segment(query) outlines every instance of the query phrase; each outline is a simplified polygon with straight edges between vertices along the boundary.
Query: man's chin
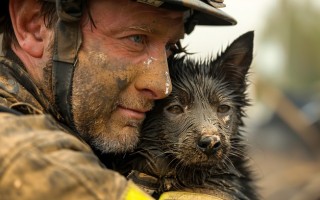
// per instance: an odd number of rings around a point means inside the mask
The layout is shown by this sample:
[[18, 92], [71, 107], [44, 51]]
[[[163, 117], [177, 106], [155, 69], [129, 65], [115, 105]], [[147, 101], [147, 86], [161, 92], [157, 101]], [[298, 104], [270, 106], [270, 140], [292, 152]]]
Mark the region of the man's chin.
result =
[[139, 140], [139, 133], [137, 127], [128, 126], [124, 128], [120, 131], [118, 131], [118, 135], [114, 134], [115, 133], [114, 131], [112, 135], [103, 134], [91, 139], [90, 144], [90, 145], [99, 150], [103, 153], [124, 153], [130, 151], [132, 151], [136, 146]]

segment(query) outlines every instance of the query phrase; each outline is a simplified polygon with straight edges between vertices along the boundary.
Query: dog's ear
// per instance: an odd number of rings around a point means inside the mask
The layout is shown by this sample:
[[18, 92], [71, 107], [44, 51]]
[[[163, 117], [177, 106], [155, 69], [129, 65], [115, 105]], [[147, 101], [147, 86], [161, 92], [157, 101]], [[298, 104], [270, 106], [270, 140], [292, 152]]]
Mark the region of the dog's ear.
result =
[[220, 73], [223, 73], [225, 80], [229, 82], [237, 85], [241, 85], [245, 84], [245, 78], [251, 64], [253, 56], [254, 31], [250, 31], [242, 35], [233, 42], [219, 57], [217, 61]]

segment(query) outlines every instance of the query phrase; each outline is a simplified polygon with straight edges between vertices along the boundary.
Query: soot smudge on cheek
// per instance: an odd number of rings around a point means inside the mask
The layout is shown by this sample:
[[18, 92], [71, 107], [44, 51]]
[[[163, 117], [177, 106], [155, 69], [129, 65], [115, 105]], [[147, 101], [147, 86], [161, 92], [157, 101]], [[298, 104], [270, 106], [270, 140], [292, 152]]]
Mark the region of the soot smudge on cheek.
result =
[[118, 90], [122, 90], [128, 85], [128, 81], [129, 82], [127, 78], [122, 79], [118, 77], [116, 80], [118, 88], [120, 89]]

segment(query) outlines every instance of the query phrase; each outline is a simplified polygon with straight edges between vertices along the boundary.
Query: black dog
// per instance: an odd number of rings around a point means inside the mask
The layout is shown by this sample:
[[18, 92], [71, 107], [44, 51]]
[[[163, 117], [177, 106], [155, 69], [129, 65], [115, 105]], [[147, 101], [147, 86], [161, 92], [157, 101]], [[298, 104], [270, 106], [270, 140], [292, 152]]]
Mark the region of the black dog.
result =
[[169, 97], [156, 102], [155, 108], [148, 114], [141, 132], [141, 141], [135, 152], [118, 157], [122, 164], [118, 163], [116, 169], [146, 188], [152, 190], [154, 198], [165, 191], [178, 190], [198, 191], [214, 195], [227, 194], [229, 199], [238, 199], [253, 200], [258, 198], [253, 182], [252, 176], [247, 164], [245, 145], [243, 143], [243, 137], [240, 130], [243, 125], [242, 118], [245, 114], [243, 109], [249, 104], [246, 93], [247, 83], [246, 77], [252, 60], [253, 42], [254, 32], [248, 32], [237, 39], [216, 59], [210, 58], [204, 61], [197, 61], [182, 57], [172, 59], [169, 65], [173, 89]]

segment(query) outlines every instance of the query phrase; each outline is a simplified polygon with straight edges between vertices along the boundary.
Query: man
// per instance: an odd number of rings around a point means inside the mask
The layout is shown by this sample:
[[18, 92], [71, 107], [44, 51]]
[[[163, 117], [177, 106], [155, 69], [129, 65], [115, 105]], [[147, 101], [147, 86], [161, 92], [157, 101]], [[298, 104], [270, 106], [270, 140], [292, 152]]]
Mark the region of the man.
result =
[[0, 62], [0, 199], [149, 199], [149, 197], [137, 188], [134, 184], [118, 174], [105, 168], [93, 152], [125, 152], [135, 147], [138, 140], [140, 126], [145, 117], [145, 113], [152, 108], [154, 100], [166, 97], [171, 92], [171, 86], [166, 58], [182, 49], [178, 45], [185, 32], [190, 33], [196, 23], [212, 25], [227, 24], [236, 24], [235, 20], [215, 7], [222, 5], [220, 1], [207, 3], [197, 0], [181, 1], [165, 0], [161, 1], [103, 0], [72, 0], [68, 1], [56, 0], [5, 0], [1, 3], [0, 29], [3, 34], [3, 50], [5, 55]]

